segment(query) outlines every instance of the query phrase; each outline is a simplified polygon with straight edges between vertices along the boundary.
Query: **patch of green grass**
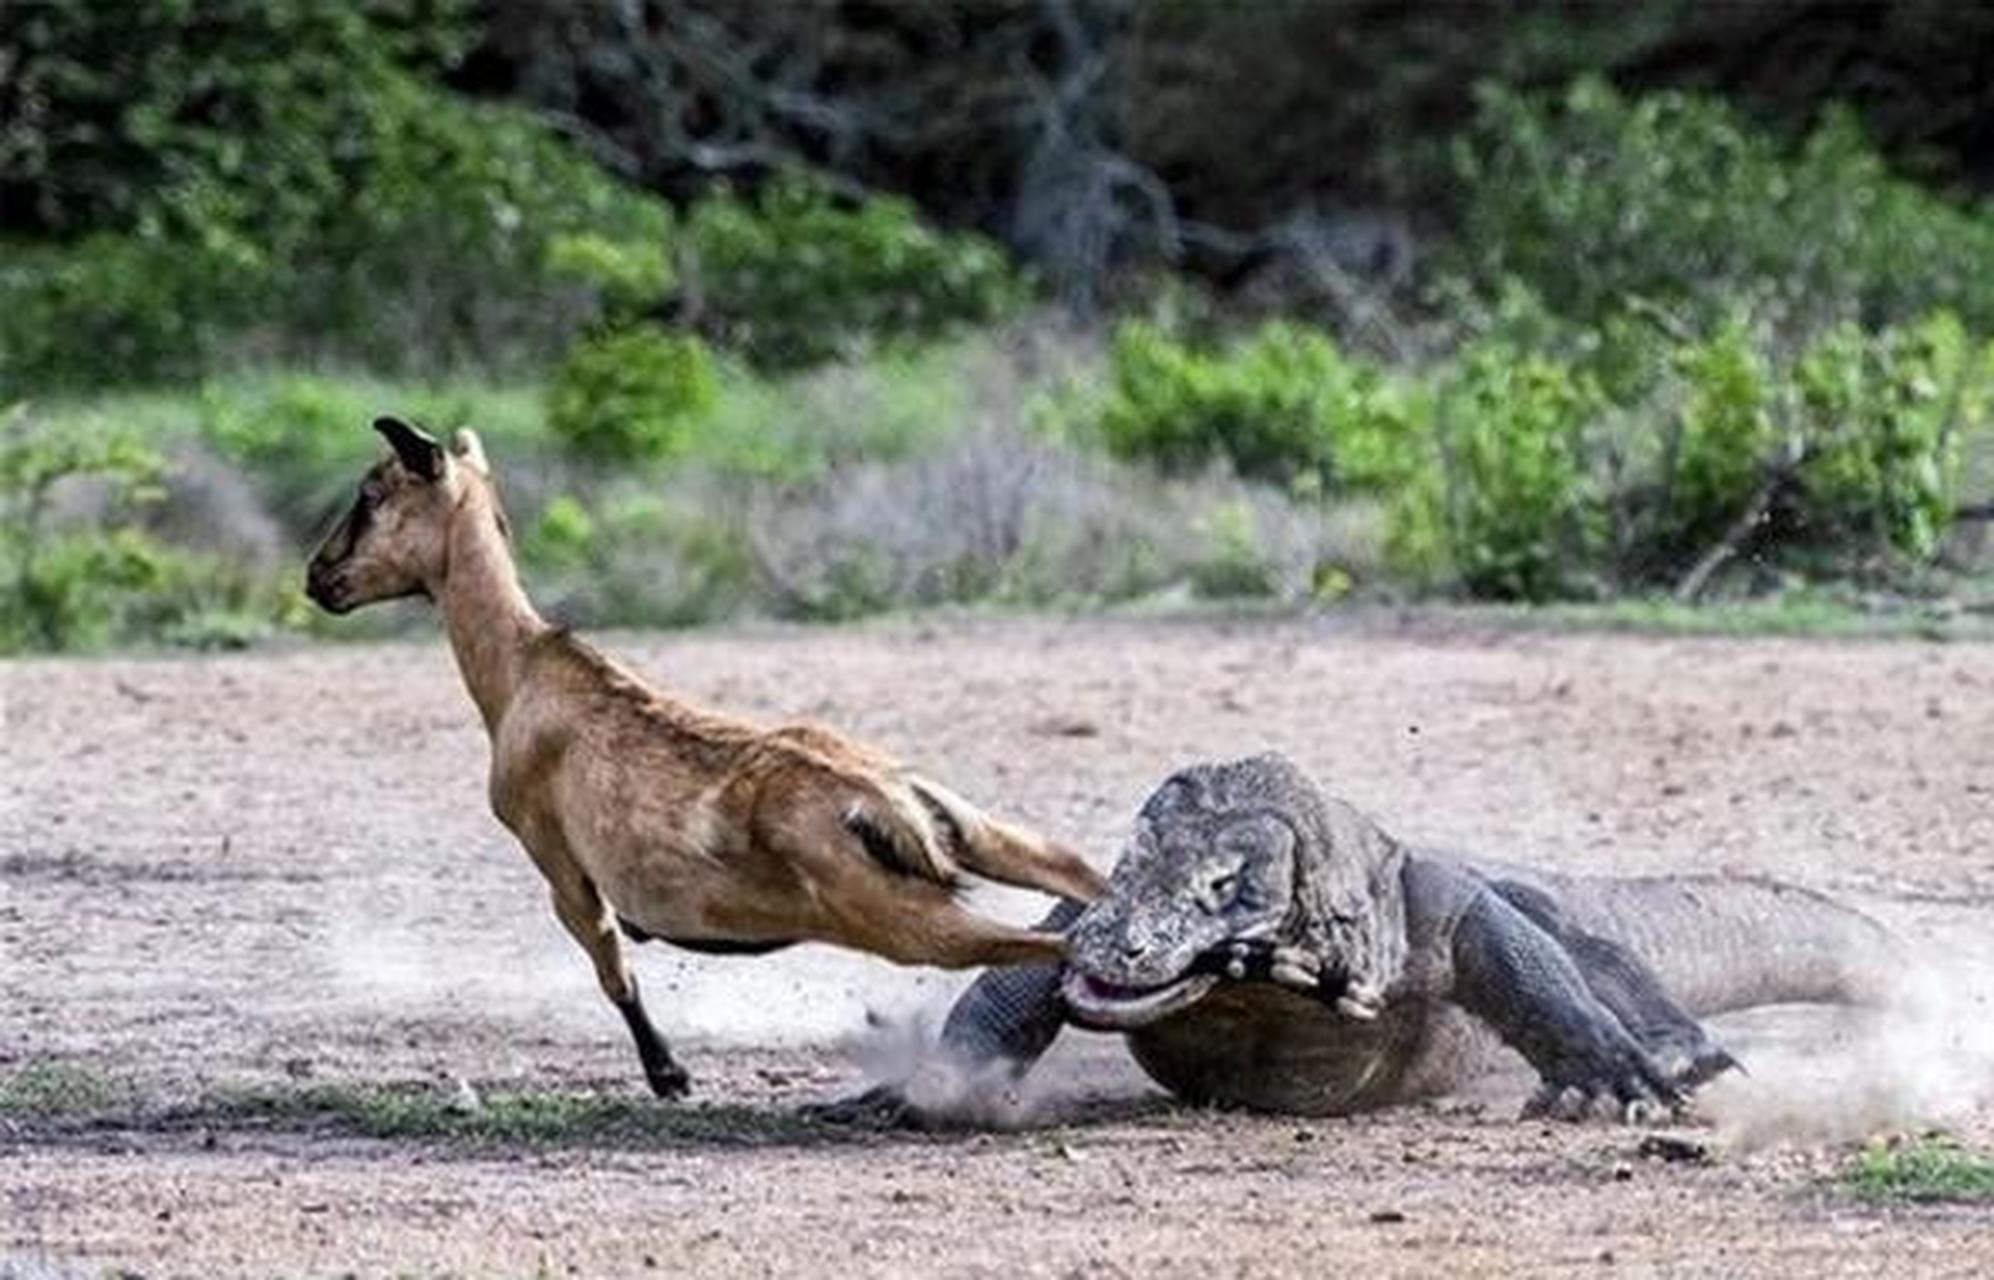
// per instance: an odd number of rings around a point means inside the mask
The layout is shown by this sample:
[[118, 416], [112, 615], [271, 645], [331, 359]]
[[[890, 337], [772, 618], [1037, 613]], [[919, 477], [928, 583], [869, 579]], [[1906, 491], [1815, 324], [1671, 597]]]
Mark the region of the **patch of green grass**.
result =
[[0, 1077], [0, 1115], [26, 1119], [72, 1118], [104, 1112], [125, 1097], [125, 1090], [109, 1078], [89, 1068], [70, 1063], [39, 1062]]
[[1664, 635], [1913, 638], [1942, 640], [1987, 638], [1994, 630], [1986, 619], [1945, 606], [1912, 602], [1877, 608], [1807, 592], [1769, 599], [1688, 604], [1664, 598], [1639, 598], [1597, 603], [1477, 607], [1461, 610], [1462, 617], [1480, 616], [1523, 627], [1573, 631], [1613, 631]]
[[1866, 1148], [1845, 1175], [1845, 1181], [1862, 1197], [1880, 1200], [1904, 1200], [1920, 1202], [1994, 1202], [1994, 1157], [1966, 1150], [1944, 1135], [1930, 1135], [1913, 1140]]
[[209, 1124], [322, 1129], [380, 1139], [449, 1141], [483, 1145], [754, 1146], [832, 1141], [847, 1135], [797, 1114], [733, 1105], [680, 1104], [589, 1092], [493, 1091], [472, 1099], [422, 1085], [329, 1084], [297, 1089], [260, 1089], [222, 1092], [197, 1108], [199, 1116], [182, 1116]]

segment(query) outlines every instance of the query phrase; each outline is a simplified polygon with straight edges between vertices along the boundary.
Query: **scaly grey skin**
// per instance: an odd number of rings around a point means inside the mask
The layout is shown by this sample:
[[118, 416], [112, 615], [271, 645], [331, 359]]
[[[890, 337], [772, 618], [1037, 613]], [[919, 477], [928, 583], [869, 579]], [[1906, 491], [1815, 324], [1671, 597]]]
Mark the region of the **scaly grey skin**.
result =
[[[1696, 1017], [1764, 1003], [1874, 1001], [1895, 961], [1892, 937], [1870, 918], [1806, 891], [1764, 880], [1709, 876], [1619, 878], [1563, 876], [1409, 850], [1352, 807], [1326, 796], [1284, 757], [1269, 755], [1182, 770], [1149, 797], [1104, 896], [1087, 909], [1064, 902], [1046, 923], [1070, 928], [1068, 964], [988, 971], [959, 999], [943, 1030], [944, 1050], [967, 1065], [1006, 1060], [1025, 1073], [1068, 1022], [1124, 1032], [1135, 1058], [1153, 1078], [1184, 1100], [1313, 1115], [1346, 1114], [1442, 1093], [1502, 1063], [1504, 1044], [1530, 1062], [1543, 1083], [1525, 1113], [1583, 1113], [1593, 1100], [1670, 1105], [1735, 1061], [1708, 1038]], [[892, 1090], [874, 1090], [855, 1106], [899, 1108]]]

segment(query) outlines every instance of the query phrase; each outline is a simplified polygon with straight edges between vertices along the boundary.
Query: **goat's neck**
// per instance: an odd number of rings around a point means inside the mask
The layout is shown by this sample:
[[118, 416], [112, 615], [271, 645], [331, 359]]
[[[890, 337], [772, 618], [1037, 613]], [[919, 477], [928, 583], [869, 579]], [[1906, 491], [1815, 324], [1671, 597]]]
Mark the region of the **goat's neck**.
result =
[[453, 511], [445, 570], [433, 588], [463, 681], [490, 732], [494, 732], [519, 685], [529, 643], [548, 629], [520, 585], [511, 552], [488, 500], [474, 494]]

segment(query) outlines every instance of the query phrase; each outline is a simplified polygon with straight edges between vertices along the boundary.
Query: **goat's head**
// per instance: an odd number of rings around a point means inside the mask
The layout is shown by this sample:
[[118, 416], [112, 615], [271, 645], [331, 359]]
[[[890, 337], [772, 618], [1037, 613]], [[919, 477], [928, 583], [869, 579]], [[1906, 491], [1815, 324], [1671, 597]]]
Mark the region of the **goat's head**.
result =
[[365, 474], [353, 506], [322, 543], [310, 561], [306, 583], [308, 597], [331, 613], [341, 614], [378, 601], [428, 593], [447, 563], [448, 534], [452, 517], [472, 485], [488, 492], [489, 470], [477, 438], [469, 431], [458, 432], [449, 450], [424, 430], [395, 417], [380, 417], [373, 424], [393, 449]]

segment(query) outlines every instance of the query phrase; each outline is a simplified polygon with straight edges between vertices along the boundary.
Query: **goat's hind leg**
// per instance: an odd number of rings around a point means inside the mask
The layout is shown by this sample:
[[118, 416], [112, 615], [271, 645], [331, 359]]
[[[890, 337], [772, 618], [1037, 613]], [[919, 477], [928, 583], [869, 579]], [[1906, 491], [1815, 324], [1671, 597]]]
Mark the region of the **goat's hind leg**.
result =
[[1059, 963], [1065, 959], [1065, 943], [1061, 934], [1006, 925], [978, 916], [936, 891], [936, 899], [889, 901], [891, 911], [881, 915], [871, 913], [845, 918], [832, 941], [877, 954], [897, 963], [956, 969], [991, 966]]
[[1105, 879], [1075, 852], [1016, 825], [994, 818], [931, 779], [916, 776], [909, 779], [914, 791], [952, 837], [953, 851], [965, 869], [999, 882], [1051, 893], [1070, 901], [1090, 903], [1105, 890]]
[[602, 991], [626, 1021], [651, 1090], [662, 1099], [683, 1096], [690, 1088], [690, 1075], [672, 1056], [666, 1041], [651, 1022], [642, 1002], [635, 976], [623, 954], [614, 916], [593, 883], [578, 872], [550, 878], [556, 915], [593, 961]]

